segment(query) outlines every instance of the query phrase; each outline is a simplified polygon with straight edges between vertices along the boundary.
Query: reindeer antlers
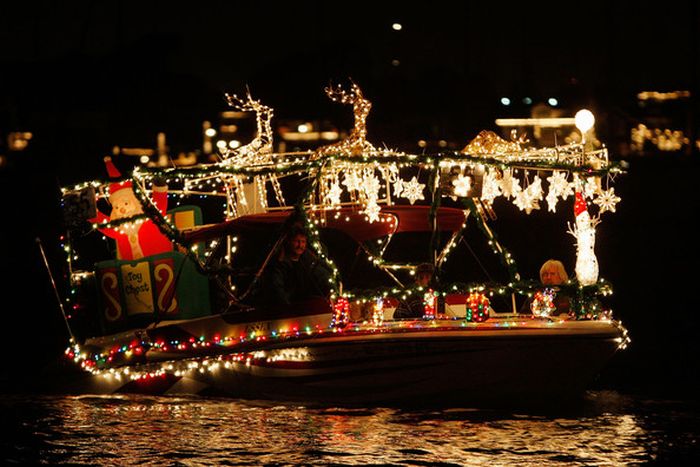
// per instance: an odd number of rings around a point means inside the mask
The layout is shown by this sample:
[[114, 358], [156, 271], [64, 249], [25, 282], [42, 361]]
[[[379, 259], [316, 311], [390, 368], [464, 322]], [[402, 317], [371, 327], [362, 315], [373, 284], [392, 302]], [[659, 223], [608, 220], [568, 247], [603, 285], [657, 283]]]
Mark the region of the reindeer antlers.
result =
[[335, 102], [347, 104], [365, 101], [371, 107], [371, 103], [365, 99], [359, 86], [351, 80], [351, 87], [350, 91], [344, 90], [341, 84], [333, 86], [332, 84], [325, 88], [324, 89], [329, 98]]
[[235, 94], [230, 94], [226, 93], [225, 97], [229, 105], [239, 110], [244, 111], [268, 111], [273, 109], [262, 104], [260, 100], [253, 99], [251, 95], [250, 90], [246, 90], [246, 100], [241, 99]]

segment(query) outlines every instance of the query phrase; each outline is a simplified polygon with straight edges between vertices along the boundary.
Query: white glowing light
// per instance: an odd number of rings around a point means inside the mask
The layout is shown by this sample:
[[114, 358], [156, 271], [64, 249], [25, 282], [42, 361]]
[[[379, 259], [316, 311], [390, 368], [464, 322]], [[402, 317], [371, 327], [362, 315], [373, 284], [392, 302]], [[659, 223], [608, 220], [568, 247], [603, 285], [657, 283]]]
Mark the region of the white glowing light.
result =
[[586, 109], [583, 109], [578, 111], [575, 115], [575, 126], [583, 133], [588, 132], [593, 126], [595, 122], [595, 118], [592, 112]]
[[471, 189], [471, 179], [460, 174], [457, 179], [453, 180], [452, 183], [454, 187], [454, 191], [455, 195], [462, 197], [466, 197]]

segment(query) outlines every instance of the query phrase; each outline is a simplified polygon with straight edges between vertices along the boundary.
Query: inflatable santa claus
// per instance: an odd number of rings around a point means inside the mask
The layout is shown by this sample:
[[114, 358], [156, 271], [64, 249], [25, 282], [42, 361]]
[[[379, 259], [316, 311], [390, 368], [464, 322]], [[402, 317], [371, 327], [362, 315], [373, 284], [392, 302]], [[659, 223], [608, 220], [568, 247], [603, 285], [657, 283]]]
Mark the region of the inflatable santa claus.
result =
[[[172, 244], [151, 219], [138, 219], [131, 222], [127, 222], [114, 227], [98, 228], [104, 235], [115, 240], [117, 247], [117, 258], [123, 260], [133, 260], [173, 250]], [[99, 224], [140, 215], [144, 213], [142, 204], [137, 198], [133, 190], [131, 181], [111, 183], [109, 189], [109, 201], [113, 209], [109, 217], [98, 210], [96, 217], [89, 221]], [[151, 197], [153, 203], [164, 217], [167, 211], [167, 185], [154, 182]], [[111, 179], [119, 179], [121, 175], [109, 156], [104, 158], [108, 174]]]

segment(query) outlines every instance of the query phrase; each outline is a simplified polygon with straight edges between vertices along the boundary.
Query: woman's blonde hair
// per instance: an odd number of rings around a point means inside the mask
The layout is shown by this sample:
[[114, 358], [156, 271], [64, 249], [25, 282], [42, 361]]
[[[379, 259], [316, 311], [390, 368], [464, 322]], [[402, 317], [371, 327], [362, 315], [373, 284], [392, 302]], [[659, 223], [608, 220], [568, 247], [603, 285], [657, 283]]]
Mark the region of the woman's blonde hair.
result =
[[542, 266], [540, 270], [540, 279], [542, 279], [543, 272], [547, 269], [552, 268], [556, 270], [559, 274], [563, 282], [569, 281], [568, 275], [562, 262], [558, 260], [548, 259]]

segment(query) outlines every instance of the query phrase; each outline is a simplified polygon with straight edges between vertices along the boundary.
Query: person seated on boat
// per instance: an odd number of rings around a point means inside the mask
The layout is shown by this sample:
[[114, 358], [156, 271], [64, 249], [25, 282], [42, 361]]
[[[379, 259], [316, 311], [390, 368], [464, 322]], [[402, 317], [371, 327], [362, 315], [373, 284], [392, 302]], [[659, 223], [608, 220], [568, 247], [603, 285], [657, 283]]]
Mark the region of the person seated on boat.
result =
[[[412, 319], [421, 318], [425, 315], [424, 293], [415, 293], [404, 300], [400, 300], [393, 314], [393, 319]], [[426, 289], [430, 287], [434, 271], [433, 265], [429, 263], [421, 263], [416, 267], [415, 274], [415, 285]]]
[[570, 314], [571, 310], [571, 305], [569, 297], [559, 292], [558, 286], [569, 280], [565, 267], [561, 261], [553, 259], [549, 259], [540, 267], [540, 279], [541, 283], [544, 287], [533, 296], [528, 298], [523, 304], [520, 309], [521, 314], [547, 315], [564, 317]]
[[269, 305], [285, 305], [302, 301], [317, 297], [328, 297], [331, 289], [330, 279], [332, 275], [326, 264], [312, 251], [307, 248], [308, 238], [306, 231], [300, 226], [293, 226], [286, 236], [284, 243], [279, 255], [266, 272], [262, 294], [262, 300]]

